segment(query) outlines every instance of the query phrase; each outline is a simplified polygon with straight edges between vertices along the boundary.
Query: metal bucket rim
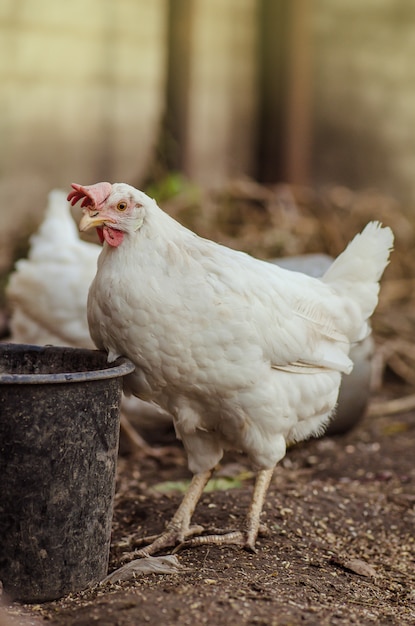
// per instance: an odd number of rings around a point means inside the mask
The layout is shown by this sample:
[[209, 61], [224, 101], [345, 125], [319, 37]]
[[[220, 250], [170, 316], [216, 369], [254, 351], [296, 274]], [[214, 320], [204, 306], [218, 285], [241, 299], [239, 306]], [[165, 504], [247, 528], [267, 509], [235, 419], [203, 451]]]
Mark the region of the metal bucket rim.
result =
[[[0, 384], [45, 384], [87, 382], [97, 380], [111, 379], [124, 376], [133, 372], [135, 368], [134, 364], [130, 360], [125, 357], [120, 357], [104, 369], [96, 369], [78, 372], [66, 372], [42, 374], [16, 374], [0, 373]], [[43, 352], [51, 349], [66, 352], [72, 351], [87, 355], [92, 353], [101, 354], [107, 356], [104, 351], [70, 347], [49, 345], [41, 346], [29, 344], [22, 344], [4, 343], [3, 346], [17, 348], [22, 351]]]

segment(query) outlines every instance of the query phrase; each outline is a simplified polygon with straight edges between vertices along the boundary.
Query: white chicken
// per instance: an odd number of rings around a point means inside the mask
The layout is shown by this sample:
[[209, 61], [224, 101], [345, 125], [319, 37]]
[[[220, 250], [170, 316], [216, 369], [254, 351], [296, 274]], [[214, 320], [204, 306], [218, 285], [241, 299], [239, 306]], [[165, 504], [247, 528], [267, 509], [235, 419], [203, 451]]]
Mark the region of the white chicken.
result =
[[50, 192], [48, 205], [45, 217], [38, 230], [31, 238], [28, 258], [17, 261], [15, 271], [11, 274], [6, 294], [12, 312], [10, 327], [13, 341], [22, 343], [63, 345], [84, 348], [94, 348], [88, 329], [86, 309], [86, 303], [89, 287], [95, 275], [97, 260], [101, 249], [98, 245], [85, 242], [80, 239], [76, 225], [72, 217], [63, 191], [55, 190]]
[[153, 400], [173, 415], [176, 432], [184, 444], [193, 478], [183, 501], [165, 531], [137, 554], [146, 556], [185, 540], [201, 530], [191, 526], [191, 517], [204, 488], [224, 450], [233, 449], [244, 452], [258, 471], [251, 503], [243, 529], [221, 534], [195, 537], [186, 543], [233, 543], [254, 550], [262, 507], [275, 465], [284, 457], [287, 444], [322, 432], [335, 408], [342, 375], [353, 369], [349, 354], [351, 344], [362, 339], [368, 331], [368, 320], [377, 305], [380, 279], [394, 243], [391, 229], [371, 221], [334, 262], [321, 279], [291, 272], [199, 237], [165, 214], [149, 196], [126, 184], [104, 182], [89, 186], [74, 184], [68, 198], [74, 205], [80, 200], [84, 213], [79, 226], [82, 231], [95, 227], [104, 243], [88, 298], [88, 320], [92, 338], [99, 348], [107, 351], [109, 362], [124, 354], [137, 365], [135, 371], [126, 380], [126, 386], [135, 396]]
[[[6, 293], [11, 312], [10, 325], [11, 341], [26, 344], [66, 346], [91, 349], [95, 348], [89, 333], [86, 308], [89, 287], [96, 273], [97, 260], [102, 246], [82, 241], [79, 237], [79, 231], [72, 217], [65, 192], [57, 189], [50, 192], [45, 216], [37, 232], [31, 236], [28, 258], [19, 260], [10, 278]], [[150, 447], [140, 436], [127, 417], [145, 428], [151, 423], [166, 424], [171, 422], [171, 417], [156, 405], [147, 403], [135, 398], [123, 397], [122, 428], [130, 443], [130, 447], [144, 452], [148, 455], [158, 457], [170, 449]]]

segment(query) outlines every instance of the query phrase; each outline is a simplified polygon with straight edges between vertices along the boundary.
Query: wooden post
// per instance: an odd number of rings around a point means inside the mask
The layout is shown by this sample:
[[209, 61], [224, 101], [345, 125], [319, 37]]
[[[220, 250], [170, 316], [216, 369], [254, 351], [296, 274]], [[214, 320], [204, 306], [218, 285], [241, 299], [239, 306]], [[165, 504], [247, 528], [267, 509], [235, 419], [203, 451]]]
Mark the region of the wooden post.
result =
[[311, 88], [310, 61], [310, 0], [298, 0], [291, 2], [284, 0], [261, 0], [260, 37], [260, 114], [258, 150], [258, 178], [265, 182], [273, 182], [282, 181], [300, 184], [308, 182], [310, 174], [310, 137], [311, 133], [310, 112]]
[[287, 129], [285, 168], [286, 180], [291, 183], [298, 184], [308, 184], [310, 179], [311, 121], [311, 36], [310, 32], [311, 10], [311, 2], [307, 0], [297, 0], [291, 3], [290, 35], [288, 42], [288, 70], [286, 119]]
[[170, 56], [168, 102], [170, 117], [168, 121], [178, 147], [179, 154], [176, 163], [189, 177], [203, 186], [212, 187], [235, 175], [252, 174], [254, 170], [257, 105], [257, 0], [178, 0], [171, 3], [170, 26]]

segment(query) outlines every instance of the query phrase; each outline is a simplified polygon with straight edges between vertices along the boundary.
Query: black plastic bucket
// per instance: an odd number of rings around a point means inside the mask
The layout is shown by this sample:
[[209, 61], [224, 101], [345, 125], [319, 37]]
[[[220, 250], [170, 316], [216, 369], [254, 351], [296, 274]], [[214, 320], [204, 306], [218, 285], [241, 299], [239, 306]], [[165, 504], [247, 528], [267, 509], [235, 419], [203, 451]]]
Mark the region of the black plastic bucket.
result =
[[83, 589], [100, 580], [107, 574], [119, 433], [119, 418], [123, 376], [133, 371], [133, 365], [125, 358], [108, 365], [106, 354], [98, 351], [56, 347], [42, 347], [14, 344], [0, 344], [0, 579], [9, 598], [25, 602], [39, 602], [52, 600]]

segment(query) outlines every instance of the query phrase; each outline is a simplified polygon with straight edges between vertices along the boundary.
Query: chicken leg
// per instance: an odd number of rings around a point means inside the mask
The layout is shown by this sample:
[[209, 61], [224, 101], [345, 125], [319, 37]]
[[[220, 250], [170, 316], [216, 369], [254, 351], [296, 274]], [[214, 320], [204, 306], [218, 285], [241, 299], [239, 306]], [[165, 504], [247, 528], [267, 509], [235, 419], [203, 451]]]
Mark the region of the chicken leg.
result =
[[246, 517], [244, 530], [227, 532], [223, 534], [203, 535], [193, 538], [182, 543], [179, 547], [190, 547], [207, 544], [224, 545], [239, 545], [250, 551], [255, 552], [255, 544], [258, 534], [260, 523], [260, 518], [265, 498], [273, 473], [273, 467], [272, 469], [260, 470], [257, 475], [250, 506]]
[[200, 535], [204, 528], [197, 526], [190, 526], [191, 518], [204, 489], [212, 473], [211, 470], [198, 474], [194, 476], [181, 504], [172, 519], [167, 526], [166, 531], [155, 539], [147, 546], [141, 549], [135, 555], [139, 557], [144, 557], [152, 555], [165, 548], [173, 546], [179, 543], [178, 549], [208, 544], [221, 545], [239, 545], [255, 553], [255, 544], [258, 533], [261, 513], [264, 501], [273, 473], [273, 469], [258, 471], [251, 503], [247, 515], [244, 530], [227, 532], [223, 534]]
[[200, 526], [190, 526], [191, 519], [197, 504], [207, 483], [211, 476], [213, 470], [210, 470], [194, 475], [187, 491], [180, 505], [172, 519], [167, 525], [165, 532], [160, 535], [151, 543], [137, 552], [135, 556], [142, 557], [150, 556], [168, 547], [174, 546], [178, 543], [183, 544], [187, 538], [200, 533], [204, 529]]

